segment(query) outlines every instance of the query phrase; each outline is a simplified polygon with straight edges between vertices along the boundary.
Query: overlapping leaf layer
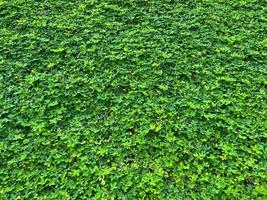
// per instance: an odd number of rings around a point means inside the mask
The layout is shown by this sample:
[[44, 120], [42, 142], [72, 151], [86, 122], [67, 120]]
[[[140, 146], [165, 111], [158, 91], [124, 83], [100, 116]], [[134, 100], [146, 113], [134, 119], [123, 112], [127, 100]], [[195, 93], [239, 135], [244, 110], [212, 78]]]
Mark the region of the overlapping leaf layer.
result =
[[0, 0], [0, 171], [0, 199], [90, 199], [94, 200], [163, 199], [169, 200], [204, 199], [266, 199], [267, 188], [266, 79], [266, 6], [262, 0], [238, 0], [234, 1], [222, 0], [124, 0], [47, 0], [43, 1], [25, 0]]

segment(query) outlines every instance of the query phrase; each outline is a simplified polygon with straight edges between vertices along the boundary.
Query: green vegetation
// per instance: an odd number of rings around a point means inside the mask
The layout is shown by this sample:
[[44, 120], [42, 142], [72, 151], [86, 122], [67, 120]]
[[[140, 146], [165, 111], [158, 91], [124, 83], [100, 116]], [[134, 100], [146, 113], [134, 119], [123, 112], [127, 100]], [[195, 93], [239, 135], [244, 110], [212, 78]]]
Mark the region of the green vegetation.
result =
[[266, 3], [261, 0], [84, 0], [0, 0], [0, 187], [0, 200], [27, 199], [42, 199], [137, 200], [168, 200], [267, 199], [267, 114], [266, 17]]

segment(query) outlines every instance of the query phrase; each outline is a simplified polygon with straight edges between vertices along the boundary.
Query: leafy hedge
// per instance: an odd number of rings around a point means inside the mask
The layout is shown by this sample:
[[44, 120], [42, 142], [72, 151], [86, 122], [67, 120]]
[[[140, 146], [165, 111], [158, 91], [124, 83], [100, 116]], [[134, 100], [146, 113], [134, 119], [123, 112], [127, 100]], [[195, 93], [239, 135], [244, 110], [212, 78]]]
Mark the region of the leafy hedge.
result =
[[0, 199], [72, 199], [109, 200], [163, 199], [167, 200], [212, 199], [267, 199], [267, 145], [266, 44], [266, 3], [262, 0], [123, 0], [47, 0], [43, 1], [29, 0], [0, 0], [0, 185]]

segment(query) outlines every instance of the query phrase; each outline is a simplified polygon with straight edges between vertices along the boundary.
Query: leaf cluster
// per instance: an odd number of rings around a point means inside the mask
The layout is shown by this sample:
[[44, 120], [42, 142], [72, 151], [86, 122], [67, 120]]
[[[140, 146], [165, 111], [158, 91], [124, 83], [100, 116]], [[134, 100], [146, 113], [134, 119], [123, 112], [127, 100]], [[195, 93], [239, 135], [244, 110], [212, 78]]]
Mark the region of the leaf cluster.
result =
[[261, 0], [238, 0], [234, 1], [222, 0], [127, 0], [123, 1], [115, 0], [48, 0], [44, 1], [24, 0], [0, 0], [0, 199], [83, 199], [98, 200], [163, 199], [168, 200], [211, 199], [267, 199], [267, 156], [266, 45], [266, 4]]

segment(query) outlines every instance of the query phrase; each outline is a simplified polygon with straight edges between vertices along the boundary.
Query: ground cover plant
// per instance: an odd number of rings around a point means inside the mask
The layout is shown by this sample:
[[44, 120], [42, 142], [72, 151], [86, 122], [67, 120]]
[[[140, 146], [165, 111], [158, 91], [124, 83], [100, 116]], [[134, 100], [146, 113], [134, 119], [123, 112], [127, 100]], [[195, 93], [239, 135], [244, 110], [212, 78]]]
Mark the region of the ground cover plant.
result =
[[169, 200], [212, 199], [267, 199], [267, 171], [266, 94], [266, 3], [262, 0], [127, 0], [123, 1], [117, 0], [0, 0], [0, 199], [69, 199], [112, 200], [163, 199]]

